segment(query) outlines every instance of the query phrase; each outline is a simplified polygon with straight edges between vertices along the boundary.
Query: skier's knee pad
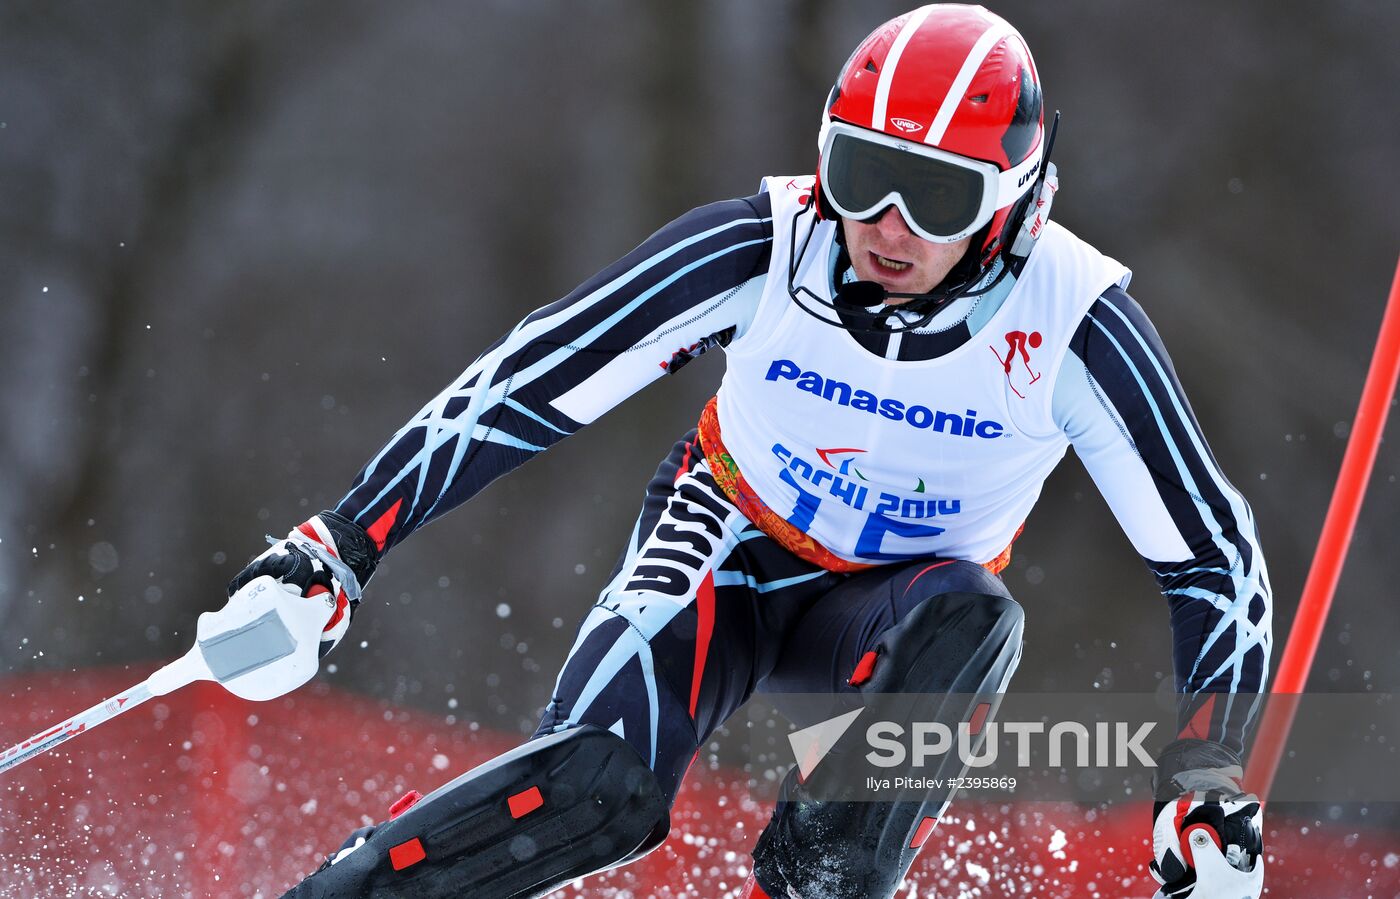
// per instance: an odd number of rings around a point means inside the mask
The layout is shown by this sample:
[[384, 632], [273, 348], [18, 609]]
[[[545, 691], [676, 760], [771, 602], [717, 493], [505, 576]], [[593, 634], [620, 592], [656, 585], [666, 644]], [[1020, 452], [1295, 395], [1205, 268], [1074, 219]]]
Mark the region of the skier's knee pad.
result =
[[995, 693], [1003, 688], [1019, 662], [1024, 619], [1023, 609], [1010, 596], [956, 591], [933, 596], [920, 603], [878, 638], [868, 672], [853, 672], [852, 683], [866, 693], [947, 693], [962, 694]]
[[377, 827], [365, 843], [338, 862], [317, 872], [285, 895], [294, 899], [347, 899], [374, 896], [432, 899], [465, 896], [499, 899], [538, 896], [580, 877], [639, 857], [662, 843], [669, 827], [668, 807], [651, 771], [630, 744], [603, 728], [587, 725], [535, 739], [464, 774], [430, 794], [401, 815]]
[[[950, 790], [906, 792], [896, 801], [847, 801], [824, 799], [831, 783], [823, 777], [839, 771], [841, 752], [865, 752], [863, 728], [850, 728], [804, 783], [793, 769], [784, 782], [782, 798], [754, 850], [754, 875], [771, 896], [790, 895], [856, 899], [892, 896], [952, 794]], [[1009, 596], [952, 592], [926, 599], [884, 633], [853, 678], [869, 705], [894, 718], [910, 715], [921, 721], [935, 720], [953, 728], [979, 714], [978, 707], [1004, 689], [1020, 658], [1023, 610]], [[951, 752], [916, 774], [941, 783], [962, 773], [962, 762]], [[902, 695], [873, 697], [874, 693]]]

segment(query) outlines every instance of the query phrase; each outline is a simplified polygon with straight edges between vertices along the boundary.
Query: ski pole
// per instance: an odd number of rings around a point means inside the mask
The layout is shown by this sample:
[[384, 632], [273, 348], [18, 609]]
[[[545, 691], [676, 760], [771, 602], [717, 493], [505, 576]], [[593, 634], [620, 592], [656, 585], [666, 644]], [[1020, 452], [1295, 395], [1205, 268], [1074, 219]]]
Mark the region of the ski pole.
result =
[[1297, 709], [1298, 695], [1303, 692], [1346, 556], [1378, 450], [1400, 370], [1400, 267], [1398, 263], [1378, 338], [1339, 475], [1290, 634], [1271, 691], [1271, 696], [1262, 720], [1249, 773], [1249, 789], [1264, 801], [1274, 780]]
[[152, 697], [166, 694], [198, 680], [214, 680], [238, 697], [258, 701], [279, 697], [309, 681], [318, 669], [320, 634], [334, 610], [334, 603], [306, 597], [266, 575], [254, 579], [234, 594], [220, 611], [202, 613], [198, 618], [195, 644], [185, 655], [164, 666], [138, 684], [0, 753], [0, 773], [16, 766], [143, 703]]
[[151, 691], [148, 681], [144, 681], [92, 707], [80, 714], [0, 753], [0, 773], [16, 766], [39, 754], [51, 749], [74, 736], [107, 721], [147, 700], [156, 694]]

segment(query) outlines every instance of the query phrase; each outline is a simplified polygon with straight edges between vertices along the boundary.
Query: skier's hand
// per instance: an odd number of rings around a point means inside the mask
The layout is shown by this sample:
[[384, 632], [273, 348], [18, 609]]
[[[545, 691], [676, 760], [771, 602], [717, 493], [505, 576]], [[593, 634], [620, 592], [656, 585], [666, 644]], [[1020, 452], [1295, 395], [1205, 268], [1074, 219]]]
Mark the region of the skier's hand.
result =
[[335, 607], [321, 635], [319, 654], [322, 658], [345, 636], [362, 591], [377, 566], [377, 549], [367, 533], [355, 523], [333, 512], [324, 511], [291, 531], [285, 539], [274, 542], [268, 550], [256, 558], [228, 584], [230, 596], [256, 577], [268, 575], [307, 598], [323, 597]]
[[1262, 841], [1262, 810], [1257, 798], [1241, 791], [1242, 766], [1239, 757], [1228, 748], [1212, 741], [1188, 739], [1172, 742], [1162, 751], [1154, 778], [1155, 803], [1152, 837], [1153, 857], [1149, 870], [1162, 886], [1158, 896], [1173, 899], [1237, 899], [1260, 896], [1263, 878]]

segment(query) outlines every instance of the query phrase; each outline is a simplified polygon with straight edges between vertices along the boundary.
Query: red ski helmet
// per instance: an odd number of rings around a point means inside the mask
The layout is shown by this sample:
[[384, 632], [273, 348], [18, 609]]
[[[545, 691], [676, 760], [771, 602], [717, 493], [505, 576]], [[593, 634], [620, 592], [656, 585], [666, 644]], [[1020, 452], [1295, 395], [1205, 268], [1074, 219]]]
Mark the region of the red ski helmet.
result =
[[821, 217], [871, 218], [894, 204], [917, 235], [937, 242], [952, 242], [970, 235], [981, 235], [969, 251], [968, 267], [980, 277], [1012, 242], [1025, 216], [1030, 192], [1037, 187], [1045, 141], [1041, 87], [1031, 54], [1022, 36], [1008, 22], [980, 6], [933, 3], [888, 21], [868, 36], [846, 62], [829, 96], [819, 137], [817, 208]]

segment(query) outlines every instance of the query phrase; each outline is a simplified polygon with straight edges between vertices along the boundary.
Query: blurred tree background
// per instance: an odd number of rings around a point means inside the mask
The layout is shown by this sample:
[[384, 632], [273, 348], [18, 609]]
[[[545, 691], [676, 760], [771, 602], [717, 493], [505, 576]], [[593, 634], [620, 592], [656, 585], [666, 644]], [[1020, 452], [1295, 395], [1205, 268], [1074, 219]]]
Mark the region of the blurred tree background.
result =
[[[820, 106], [841, 62], [868, 29], [905, 8], [899, 2], [547, 0], [94, 3], [11, 0], [0, 8], [0, 384], [0, 673], [165, 659], [188, 647], [196, 613], [221, 606], [226, 581], [274, 535], [339, 500], [359, 468], [402, 422], [527, 312], [556, 298], [692, 205], [753, 192], [763, 174], [811, 172]], [[1400, 198], [1393, 186], [1400, 135], [1400, 5], [1376, 2], [1015, 2], [990, 4], [1023, 31], [1035, 53], [1050, 105], [1065, 114], [1055, 152], [1062, 179], [1054, 218], [1134, 269], [1133, 293], [1156, 320], [1221, 465], [1252, 502], [1269, 558], [1281, 648], [1340, 461], [1400, 243]], [[388, 558], [325, 678], [343, 687], [494, 726], [531, 731], [576, 628], [620, 551], [655, 463], [693, 422], [723, 369], [718, 355], [669, 378], [408, 541]], [[1016, 684], [1022, 690], [1154, 690], [1171, 666], [1165, 602], [1075, 460], [1052, 477], [1006, 576], [1027, 611], [1028, 646]], [[1400, 465], [1393, 438], [1383, 450], [1311, 684], [1321, 690], [1400, 690], [1393, 552]]]

